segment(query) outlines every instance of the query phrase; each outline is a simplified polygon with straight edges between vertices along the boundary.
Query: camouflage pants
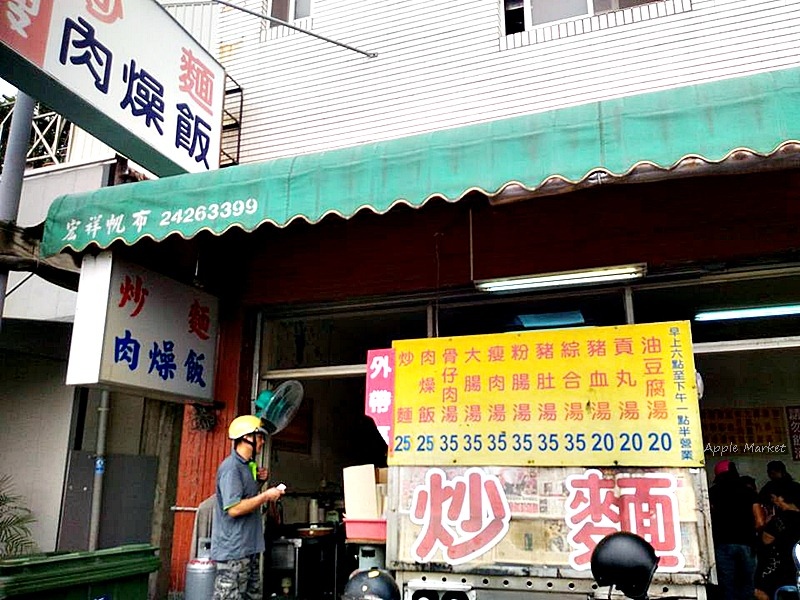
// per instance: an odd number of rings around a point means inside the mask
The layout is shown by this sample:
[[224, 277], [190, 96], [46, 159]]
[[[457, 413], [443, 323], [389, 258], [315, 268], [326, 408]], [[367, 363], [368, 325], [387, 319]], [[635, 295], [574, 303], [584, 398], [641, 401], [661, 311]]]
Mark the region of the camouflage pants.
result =
[[254, 554], [242, 559], [226, 561], [217, 561], [216, 566], [216, 571], [213, 600], [262, 600], [259, 570], [259, 554]]

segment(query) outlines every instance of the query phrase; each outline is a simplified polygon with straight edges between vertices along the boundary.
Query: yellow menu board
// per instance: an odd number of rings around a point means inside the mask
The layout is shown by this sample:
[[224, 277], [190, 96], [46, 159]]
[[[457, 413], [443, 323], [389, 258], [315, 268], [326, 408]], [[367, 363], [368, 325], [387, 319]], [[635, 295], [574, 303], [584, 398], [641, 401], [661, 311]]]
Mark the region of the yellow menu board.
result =
[[671, 322], [650, 324], [566, 329], [445, 338], [394, 341], [395, 363], [394, 428], [389, 450], [389, 465], [438, 465], [633, 466], [690, 467], [703, 465], [703, 447], [689, 322]]

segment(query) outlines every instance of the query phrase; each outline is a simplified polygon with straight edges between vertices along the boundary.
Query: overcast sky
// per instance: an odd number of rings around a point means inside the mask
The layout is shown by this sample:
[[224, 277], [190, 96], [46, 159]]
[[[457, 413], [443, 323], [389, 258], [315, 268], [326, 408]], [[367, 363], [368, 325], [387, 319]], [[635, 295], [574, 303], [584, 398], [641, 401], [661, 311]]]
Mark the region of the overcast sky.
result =
[[12, 85], [1, 79], [0, 80], [0, 95], [12, 96], [16, 95], [16, 89]]

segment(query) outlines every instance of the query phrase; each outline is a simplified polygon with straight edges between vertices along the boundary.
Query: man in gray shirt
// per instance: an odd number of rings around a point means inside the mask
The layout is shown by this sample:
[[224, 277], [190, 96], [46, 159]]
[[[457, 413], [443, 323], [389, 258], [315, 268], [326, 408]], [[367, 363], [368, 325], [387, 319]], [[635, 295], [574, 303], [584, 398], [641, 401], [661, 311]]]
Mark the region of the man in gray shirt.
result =
[[262, 427], [260, 418], [252, 415], [244, 415], [233, 420], [229, 427], [229, 437], [233, 442], [233, 451], [219, 466], [216, 479], [216, 502], [212, 524], [211, 559], [216, 561], [216, 573], [214, 590], [214, 600], [262, 600], [259, 569], [259, 555], [265, 547], [260, 507], [268, 502], [279, 499], [284, 493], [285, 486], [273, 487], [259, 493], [259, 487], [267, 478], [266, 469], [257, 469], [254, 458], [263, 447], [267, 433]]

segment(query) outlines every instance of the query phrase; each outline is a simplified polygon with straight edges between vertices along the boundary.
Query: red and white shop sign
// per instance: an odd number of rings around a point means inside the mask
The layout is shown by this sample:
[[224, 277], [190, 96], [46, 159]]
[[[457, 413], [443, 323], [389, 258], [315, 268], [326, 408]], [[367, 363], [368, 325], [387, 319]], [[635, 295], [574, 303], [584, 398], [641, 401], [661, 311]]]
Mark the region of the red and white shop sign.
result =
[[381, 435], [386, 442], [391, 452], [392, 444], [394, 393], [395, 353], [393, 349], [368, 350], [365, 402], [365, 414], [373, 419]]
[[83, 258], [66, 381], [68, 385], [95, 386], [148, 397], [177, 401], [197, 400], [210, 402], [214, 399], [213, 380], [216, 368], [216, 354], [218, 323], [218, 300], [205, 292], [134, 264], [126, 262], [106, 251], [94, 256], [88, 254]]
[[48, 43], [53, 1], [40, 2], [36, 0], [25, 2], [18, 0], [10, 0], [6, 3], [4, 14], [0, 19], [0, 42], [9, 46], [38, 67], [43, 69], [46, 48]]
[[444, 470], [433, 468], [427, 472], [424, 485], [418, 486], [414, 492], [410, 516], [412, 522], [422, 526], [420, 534], [412, 545], [411, 554], [417, 562], [430, 562], [439, 549], [446, 563], [454, 565], [461, 564], [480, 557], [502, 540], [508, 532], [511, 515], [507, 499], [499, 479], [480, 468], [471, 468], [450, 480]]
[[571, 549], [569, 557], [570, 566], [581, 571], [590, 568], [591, 555], [597, 543], [607, 535], [620, 531], [628, 531], [639, 535], [652, 544], [660, 558], [659, 569], [664, 572], [681, 572], [685, 562], [681, 549], [680, 526], [676, 493], [678, 480], [668, 473], [647, 473], [636, 475], [620, 474], [613, 478], [604, 478], [600, 470], [590, 469], [580, 475], [567, 477], [566, 484], [569, 493], [565, 508], [565, 516], [569, 530], [568, 541]]
[[[605, 536], [618, 531], [630, 531], [641, 536], [653, 545], [660, 560], [658, 569], [663, 572], [681, 572], [686, 562], [681, 546], [680, 525], [677, 494], [678, 480], [673, 474], [660, 472], [632, 474], [618, 473], [605, 477], [598, 469], [587, 469], [583, 473], [567, 477], [565, 482], [568, 492], [562, 512], [567, 531], [566, 537], [569, 566], [580, 571], [589, 570], [591, 554], [598, 542]], [[409, 514], [410, 521], [421, 528], [410, 549], [410, 556], [414, 561], [423, 563], [443, 561], [452, 565], [462, 564], [482, 557], [503, 541], [511, 528], [512, 512], [505, 489], [507, 485], [495, 474], [496, 468], [473, 467], [466, 469], [452, 469], [430, 468], [425, 472], [424, 483], [414, 486]], [[540, 552], [546, 551], [533, 541]]]
[[58, 112], [159, 176], [188, 172], [203, 172], [218, 168], [219, 164], [225, 73], [221, 65], [157, 0], [5, 0], [0, 5], [0, 77]]

